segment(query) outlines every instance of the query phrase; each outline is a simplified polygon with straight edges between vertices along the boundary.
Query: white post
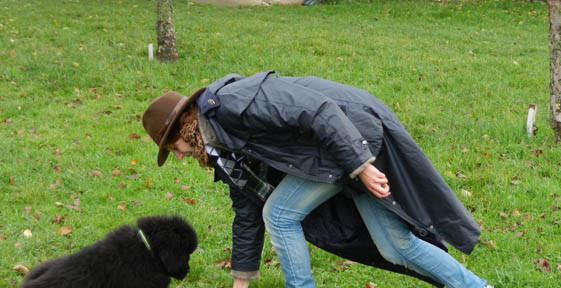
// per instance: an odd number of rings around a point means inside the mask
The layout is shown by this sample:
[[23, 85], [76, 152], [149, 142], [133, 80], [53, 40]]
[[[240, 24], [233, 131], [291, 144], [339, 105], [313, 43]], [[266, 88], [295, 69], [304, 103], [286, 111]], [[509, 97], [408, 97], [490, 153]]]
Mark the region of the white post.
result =
[[148, 57], [150, 61], [153, 60], [153, 45], [154, 44], [150, 43], [148, 45]]
[[529, 104], [528, 115], [527, 117], [526, 130], [528, 137], [530, 137], [534, 135], [534, 125], [536, 113], [536, 105], [534, 104]]

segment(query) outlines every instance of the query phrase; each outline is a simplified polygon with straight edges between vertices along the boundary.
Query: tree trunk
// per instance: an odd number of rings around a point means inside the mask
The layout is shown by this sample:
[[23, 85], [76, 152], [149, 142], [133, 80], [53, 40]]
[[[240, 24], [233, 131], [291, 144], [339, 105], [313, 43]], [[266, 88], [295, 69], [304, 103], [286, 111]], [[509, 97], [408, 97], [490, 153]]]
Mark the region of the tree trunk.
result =
[[548, 0], [549, 12], [549, 36], [550, 58], [550, 75], [551, 79], [550, 86], [550, 107], [552, 114], [550, 120], [550, 124], [555, 134], [555, 142], [557, 145], [561, 137], [561, 1], [557, 0]]
[[178, 56], [176, 45], [175, 31], [173, 25], [172, 21], [173, 15], [173, 9], [172, 5], [171, 0], [156, 0], [156, 14], [157, 18], [156, 22], [157, 42], [157, 47], [156, 56], [158, 60], [163, 61], [173, 61], [177, 60]]

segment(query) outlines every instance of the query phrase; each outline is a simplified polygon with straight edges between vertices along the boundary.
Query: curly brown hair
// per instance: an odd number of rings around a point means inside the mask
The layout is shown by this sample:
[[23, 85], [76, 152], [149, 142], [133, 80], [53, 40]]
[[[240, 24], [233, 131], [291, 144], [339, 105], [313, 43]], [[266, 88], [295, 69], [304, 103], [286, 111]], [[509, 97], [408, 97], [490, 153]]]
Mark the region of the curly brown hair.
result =
[[205, 167], [209, 166], [209, 161], [208, 156], [205, 151], [204, 143], [200, 132], [198, 128], [198, 118], [197, 116], [198, 110], [196, 105], [191, 105], [186, 108], [172, 129], [168, 138], [167, 144], [170, 148], [180, 137], [192, 147], [194, 147], [194, 152], [191, 156], [195, 157], [201, 166]]

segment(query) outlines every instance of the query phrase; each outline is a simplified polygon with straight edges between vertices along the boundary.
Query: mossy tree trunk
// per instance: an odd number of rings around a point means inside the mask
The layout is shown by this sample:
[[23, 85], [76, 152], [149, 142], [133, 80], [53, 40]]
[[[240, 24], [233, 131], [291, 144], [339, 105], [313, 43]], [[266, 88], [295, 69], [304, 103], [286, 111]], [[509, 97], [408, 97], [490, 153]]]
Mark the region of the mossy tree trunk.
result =
[[156, 0], [156, 14], [157, 18], [156, 23], [157, 43], [157, 47], [156, 56], [158, 60], [163, 61], [173, 61], [177, 60], [178, 56], [176, 45], [176, 41], [175, 32], [172, 21], [173, 15], [173, 9], [171, 0]]
[[551, 79], [550, 86], [550, 105], [551, 113], [550, 124], [555, 134], [555, 143], [557, 144], [561, 138], [561, 0], [548, 0], [549, 12], [549, 36], [550, 58], [550, 75]]

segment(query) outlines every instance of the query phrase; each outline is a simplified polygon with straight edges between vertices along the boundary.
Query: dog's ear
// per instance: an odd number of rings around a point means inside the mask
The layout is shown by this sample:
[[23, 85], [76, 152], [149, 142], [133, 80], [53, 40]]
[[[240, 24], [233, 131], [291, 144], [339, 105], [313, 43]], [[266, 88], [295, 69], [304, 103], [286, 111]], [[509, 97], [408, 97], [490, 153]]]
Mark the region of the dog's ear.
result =
[[188, 224], [185, 220], [177, 216], [165, 216], [161, 217], [148, 217], [142, 218], [137, 221], [137, 225], [146, 233], [155, 255], [160, 258], [167, 270], [169, 275], [178, 279], [183, 279], [189, 271], [189, 261], [190, 255], [196, 249], [198, 241], [196, 233], [192, 226]]

